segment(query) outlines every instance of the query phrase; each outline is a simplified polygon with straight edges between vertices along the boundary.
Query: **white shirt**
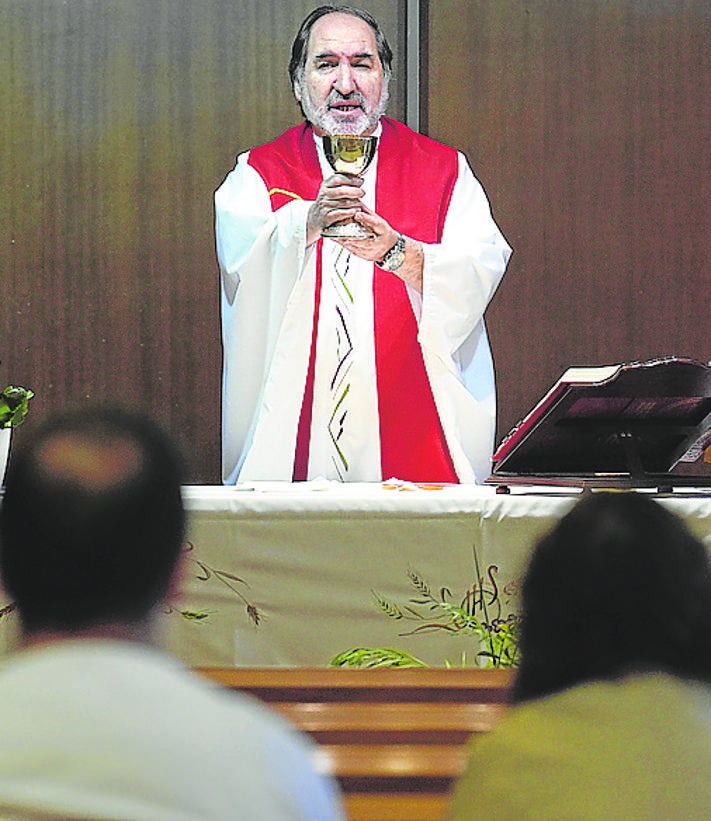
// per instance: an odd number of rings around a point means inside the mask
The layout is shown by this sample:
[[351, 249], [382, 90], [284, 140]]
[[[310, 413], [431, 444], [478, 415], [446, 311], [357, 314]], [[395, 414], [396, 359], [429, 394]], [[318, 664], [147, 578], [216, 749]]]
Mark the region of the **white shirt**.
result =
[[128, 642], [76, 641], [20, 652], [3, 664], [0, 676], [0, 819], [116, 819], [140, 821], [214, 821], [268, 819], [272, 821], [330, 821], [343, 818], [339, 799], [330, 780], [317, 774], [312, 758], [315, 747], [272, 712], [252, 698], [215, 687], [186, 671], [178, 661], [156, 649]]

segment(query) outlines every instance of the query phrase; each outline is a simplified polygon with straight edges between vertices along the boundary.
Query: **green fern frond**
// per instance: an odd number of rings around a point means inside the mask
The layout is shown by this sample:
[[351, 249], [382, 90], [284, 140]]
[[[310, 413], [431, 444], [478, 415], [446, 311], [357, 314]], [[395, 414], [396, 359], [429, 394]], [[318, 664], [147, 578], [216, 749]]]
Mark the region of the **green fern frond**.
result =
[[392, 648], [367, 648], [359, 647], [341, 653], [334, 657], [328, 664], [333, 667], [364, 668], [399, 667], [428, 667], [426, 663], [404, 651]]

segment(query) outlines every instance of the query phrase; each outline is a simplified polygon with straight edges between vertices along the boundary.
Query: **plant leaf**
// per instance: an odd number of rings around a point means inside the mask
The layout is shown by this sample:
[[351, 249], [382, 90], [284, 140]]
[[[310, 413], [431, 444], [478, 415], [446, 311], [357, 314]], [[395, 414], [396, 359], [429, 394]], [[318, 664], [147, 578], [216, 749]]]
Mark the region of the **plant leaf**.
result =
[[32, 391], [26, 388], [9, 385], [0, 394], [0, 428], [17, 427], [22, 424], [29, 410], [29, 401], [35, 395]]
[[370, 648], [358, 647], [341, 653], [330, 660], [330, 666], [339, 667], [367, 668], [390, 667], [427, 667], [426, 663], [404, 651], [391, 648]]

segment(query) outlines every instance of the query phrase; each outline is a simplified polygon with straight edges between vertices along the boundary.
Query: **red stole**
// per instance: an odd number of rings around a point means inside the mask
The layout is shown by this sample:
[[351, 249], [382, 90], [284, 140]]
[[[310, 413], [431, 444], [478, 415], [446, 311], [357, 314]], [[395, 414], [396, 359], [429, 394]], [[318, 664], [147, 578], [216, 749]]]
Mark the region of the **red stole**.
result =
[[[382, 479], [393, 477], [414, 482], [458, 482], [444, 436], [417, 339], [417, 325], [405, 285], [397, 276], [376, 267], [373, 281], [375, 351], [378, 399]], [[447, 210], [458, 172], [457, 152], [416, 133], [395, 120], [384, 118], [378, 153], [378, 173], [376, 185], [376, 211], [394, 227], [405, 235], [426, 243], [440, 242]], [[249, 162], [262, 177], [271, 195], [272, 208], [276, 210], [296, 197], [308, 200], [316, 199], [322, 176], [310, 127], [305, 124], [289, 130], [272, 143], [251, 150]], [[319, 246], [317, 255], [315, 305], [311, 351], [297, 439], [293, 478], [297, 481], [307, 478], [318, 312], [321, 284], [321, 255]]]

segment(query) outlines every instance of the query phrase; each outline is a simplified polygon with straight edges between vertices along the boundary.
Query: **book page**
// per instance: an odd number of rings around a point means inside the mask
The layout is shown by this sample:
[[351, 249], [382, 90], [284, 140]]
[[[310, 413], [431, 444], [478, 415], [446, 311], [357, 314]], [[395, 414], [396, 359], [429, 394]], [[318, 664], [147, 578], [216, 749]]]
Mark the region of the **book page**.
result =
[[566, 383], [580, 383], [587, 384], [605, 381], [615, 375], [622, 365], [609, 365], [611, 366], [586, 367], [584, 366], [568, 368], [559, 380], [557, 384]]

